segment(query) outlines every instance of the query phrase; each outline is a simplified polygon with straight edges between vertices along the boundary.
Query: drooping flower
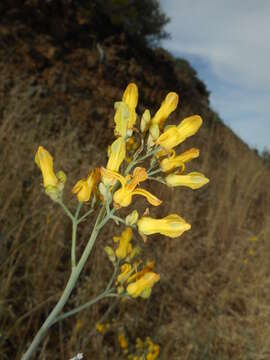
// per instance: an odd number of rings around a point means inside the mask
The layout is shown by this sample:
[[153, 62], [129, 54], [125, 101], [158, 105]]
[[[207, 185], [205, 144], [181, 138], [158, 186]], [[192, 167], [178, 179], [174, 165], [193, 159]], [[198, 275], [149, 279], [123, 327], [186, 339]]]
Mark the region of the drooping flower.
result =
[[79, 202], [85, 202], [89, 201], [90, 198], [93, 191], [96, 187], [98, 181], [100, 177], [100, 171], [99, 169], [95, 169], [91, 171], [86, 179], [82, 179], [77, 182], [74, 186], [72, 190], [72, 193], [77, 195], [77, 198]]
[[118, 242], [119, 240], [119, 245], [115, 252], [116, 255], [118, 259], [123, 259], [125, 258], [131, 253], [132, 249], [131, 241], [132, 237], [132, 229], [129, 227], [127, 227], [121, 234], [119, 237], [116, 236], [113, 238], [115, 242]]
[[140, 167], [136, 167], [133, 172], [132, 178], [129, 174], [125, 177], [124, 177], [118, 173], [104, 168], [101, 169], [102, 175], [118, 180], [121, 184], [121, 188], [114, 193], [113, 198], [116, 207], [126, 207], [130, 205], [132, 201], [132, 197], [135, 195], [140, 195], [146, 197], [149, 203], [155, 206], [159, 206], [163, 202], [146, 190], [138, 187], [139, 183], [145, 181], [147, 178], [147, 173], [145, 169]]
[[150, 296], [152, 288], [156, 282], [160, 281], [160, 275], [153, 272], [148, 272], [145, 274], [139, 279], [132, 283], [127, 286], [127, 293], [131, 296], [135, 298], [139, 297], [147, 298]]
[[205, 177], [202, 173], [196, 172], [192, 172], [186, 175], [170, 174], [165, 178], [165, 179], [168, 186], [172, 187], [181, 186], [185, 186], [190, 188], [194, 190], [199, 188], [203, 186], [209, 182], [209, 179]]
[[160, 163], [160, 166], [163, 172], [168, 172], [175, 169], [181, 167], [183, 171], [185, 167], [185, 163], [199, 156], [199, 149], [193, 148], [192, 148], [177, 156], [176, 155], [174, 150], [172, 150], [172, 153], [170, 157], [162, 159]]
[[66, 181], [66, 176], [64, 172], [60, 171], [56, 174], [54, 173], [53, 164], [53, 158], [49, 152], [43, 147], [39, 146], [35, 156], [35, 162], [40, 169], [42, 173], [43, 179], [43, 183], [46, 194], [51, 197], [52, 200], [56, 201], [59, 197], [64, 189], [64, 185]]
[[183, 218], [176, 214], [172, 214], [160, 219], [156, 219], [151, 217], [145, 216], [139, 219], [137, 223], [138, 228], [140, 233], [146, 235], [150, 235], [158, 233], [173, 238], [178, 237], [191, 228], [191, 225], [186, 222]]
[[168, 151], [175, 147], [184, 141], [189, 137], [195, 134], [198, 130], [202, 124], [202, 119], [199, 115], [195, 115], [184, 119], [178, 126], [172, 125], [160, 135], [156, 142], [157, 145], [159, 145]]

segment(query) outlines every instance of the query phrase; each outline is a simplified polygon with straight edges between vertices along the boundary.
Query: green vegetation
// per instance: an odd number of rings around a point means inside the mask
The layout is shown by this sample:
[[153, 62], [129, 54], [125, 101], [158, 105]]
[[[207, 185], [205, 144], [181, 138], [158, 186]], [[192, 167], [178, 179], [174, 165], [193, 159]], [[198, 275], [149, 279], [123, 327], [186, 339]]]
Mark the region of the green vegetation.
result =
[[169, 18], [163, 13], [157, 0], [142, 0], [138, 1], [134, 0], [82, 0], [76, 0], [75, 3], [86, 23], [92, 25], [97, 33], [102, 37], [106, 37], [118, 33], [124, 33], [130, 38], [134, 40], [149, 44], [153, 44], [161, 39], [168, 37], [168, 35], [164, 30], [164, 26], [169, 22]]

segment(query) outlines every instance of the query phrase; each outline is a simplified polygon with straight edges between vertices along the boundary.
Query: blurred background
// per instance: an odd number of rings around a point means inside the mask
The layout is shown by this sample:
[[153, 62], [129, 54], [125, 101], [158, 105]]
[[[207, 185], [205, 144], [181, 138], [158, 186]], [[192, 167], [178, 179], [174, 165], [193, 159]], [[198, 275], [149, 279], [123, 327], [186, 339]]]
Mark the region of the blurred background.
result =
[[[69, 359], [82, 351], [85, 359], [127, 359], [118, 341], [118, 333], [125, 333], [131, 354], [138, 337], [149, 337], [160, 346], [160, 359], [203, 360], [270, 359], [270, 292], [269, 269], [270, 202], [269, 187], [270, 179], [269, 128], [266, 112], [268, 76], [267, 21], [269, 6], [267, 2], [256, 4], [252, 2], [203, 2], [140, 0], [2, 0], [0, 4], [0, 183], [0, 279], [0, 359], [19, 359], [60, 295], [69, 275], [71, 234], [71, 224], [59, 208], [44, 195], [40, 173], [34, 162], [34, 155], [39, 145], [46, 147], [54, 157], [55, 169], [63, 169], [68, 176], [64, 197], [65, 203], [74, 210], [77, 201], [71, 195], [71, 189], [78, 179], [86, 176], [90, 168], [106, 164], [106, 149], [113, 139], [114, 102], [121, 100], [123, 91], [129, 82], [135, 82], [139, 88], [139, 115], [148, 107], [153, 115], [169, 91], [176, 91], [180, 98], [180, 105], [170, 118], [170, 123], [177, 123], [188, 115], [200, 114], [205, 122], [198, 133], [183, 144], [181, 150], [198, 146], [201, 158], [192, 162], [190, 169], [203, 172], [211, 180], [207, 186], [197, 191], [183, 188], [172, 191], [162, 185], [155, 187], [155, 192], [163, 201], [163, 205], [151, 213], [157, 216], [177, 212], [192, 224], [192, 229], [176, 240], [152, 235], [143, 247], [145, 259], [154, 259], [161, 279], [148, 300], [127, 301], [116, 306], [108, 319], [109, 327], [103, 334], [92, 332], [110, 303], [105, 301], [52, 328], [34, 359]], [[105, 227], [94, 249], [94, 254], [87, 266], [66, 308], [71, 309], [91, 299], [103, 289], [111, 274], [111, 268], [103, 249], [120, 230], [116, 226]], [[79, 228], [78, 253], [84, 248], [91, 223]], [[146, 207], [142, 200], [136, 203], [138, 211]]]

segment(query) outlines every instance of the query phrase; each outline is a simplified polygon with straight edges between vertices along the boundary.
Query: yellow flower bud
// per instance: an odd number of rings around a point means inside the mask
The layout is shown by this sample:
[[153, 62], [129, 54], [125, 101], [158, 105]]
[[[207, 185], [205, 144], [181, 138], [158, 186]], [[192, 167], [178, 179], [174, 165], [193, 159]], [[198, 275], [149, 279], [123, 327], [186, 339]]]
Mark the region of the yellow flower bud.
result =
[[176, 108], [178, 104], [179, 97], [178, 96], [175, 92], [172, 92], [168, 93], [165, 99], [162, 103], [161, 106], [154, 116], [152, 120], [152, 124], [156, 124], [160, 127], [162, 127], [165, 121], [169, 116]]
[[188, 187], [192, 189], [197, 189], [203, 186], [209, 182], [209, 179], [205, 177], [202, 173], [196, 172], [191, 172], [190, 174], [184, 175], [171, 174], [167, 176], [166, 177], [165, 179], [168, 186], [174, 187], [179, 186], [184, 186]]
[[150, 291], [154, 284], [160, 280], [160, 275], [153, 272], [149, 272], [142, 276], [139, 280], [138, 280], [133, 283], [129, 284], [127, 288], [127, 293], [131, 296], [135, 298], [139, 296], [141, 296], [146, 297], [146, 293], [147, 295], [149, 294], [150, 296], [149, 290], [150, 288]]
[[132, 129], [136, 121], [137, 115], [135, 110], [137, 106], [138, 100], [138, 89], [136, 84], [134, 83], [130, 83], [125, 90], [123, 95], [122, 100], [124, 103], [128, 105], [129, 111], [129, 117], [128, 128], [131, 129]]
[[128, 105], [123, 102], [116, 102], [115, 105], [116, 112], [114, 117], [114, 121], [116, 125], [115, 128], [114, 132], [116, 136], [121, 136], [124, 138], [126, 137], [128, 128], [128, 124], [130, 116], [130, 111], [128, 107]]
[[151, 118], [150, 111], [147, 109], [146, 109], [143, 114], [141, 119], [140, 128], [141, 132], [145, 132], [149, 127], [151, 122]]
[[161, 219], [157, 219], [145, 216], [138, 220], [137, 224], [138, 226], [139, 232], [145, 235], [150, 235], [158, 233], [162, 234], [169, 237], [174, 238], [179, 236], [183, 234], [183, 232], [189, 230], [192, 226], [186, 222], [183, 218], [176, 214], [171, 214], [166, 217]]
[[40, 145], [35, 156], [35, 161], [42, 173], [43, 179], [44, 188], [46, 189], [48, 186], [53, 187], [57, 187], [58, 181], [58, 180], [54, 172], [53, 165], [53, 159], [49, 152], [44, 148]]
[[139, 214], [137, 210], [133, 210], [125, 219], [125, 221], [126, 225], [131, 226], [135, 224], [136, 224], [137, 220], [138, 220]]
[[[120, 237], [118, 237], [119, 241], [119, 246], [115, 252], [118, 259], [123, 259], [128, 256], [127, 255], [131, 253], [132, 249], [132, 247], [130, 243], [132, 238], [132, 231], [130, 227], [128, 227], [122, 232]], [[115, 239], [117, 237], [114, 237], [114, 241]]]
[[200, 116], [196, 115], [189, 117], [185, 119], [177, 126], [172, 126], [162, 134], [159, 137], [156, 142], [156, 144], [162, 146], [164, 149], [169, 150], [173, 148], [178, 145], [184, 141], [189, 137], [195, 134], [198, 130], [202, 124], [202, 120]]

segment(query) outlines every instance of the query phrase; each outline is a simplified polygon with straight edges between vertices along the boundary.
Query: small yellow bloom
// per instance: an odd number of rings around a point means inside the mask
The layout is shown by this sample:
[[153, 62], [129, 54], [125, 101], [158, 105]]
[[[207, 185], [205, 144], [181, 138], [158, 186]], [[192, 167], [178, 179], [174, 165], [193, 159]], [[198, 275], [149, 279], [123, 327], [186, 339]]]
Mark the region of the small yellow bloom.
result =
[[174, 187], [179, 186], [184, 186], [188, 187], [192, 189], [197, 189], [203, 186], [209, 182], [209, 179], [205, 177], [202, 173], [196, 172], [191, 172], [190, 174], [184, 175], [171, 174], [167, 176], [166, 177], [165, 179], [168, 186]]
[[139, 296], [146, 298], [150, 296], [151, 290], [154, 284], [160, 280], [160, 275], [153, 272], [148, 272], [139, 279], [132, 283], [128, 285], [127, 289], [127, 293], [131, 296], [135, 298]]
[[119, 241], [119, 245], [115, 253], [118, 259], [123, 259], [132, 252], [132, 247], [130, 243], [132, 238], [132, 231], [130, 227], [128, 227], [122, 232], [120, 237], [114, 237], [114, 241]]
[[97, 323], [96, 326], [96, 331], [100, 333], [101, 334], [103, 334], [109, 329], [110, 325], [109, 323]]
[[198, 130], [202, 124], [202, 120], [200, 116], [196, 115], [195, 115], [184, 119], [178, 126], [172, 126], [168, 128], [165, 132], [160, 135], [156, 142], [156, 144], [161, 146], [167, 151], [173, 148], [178, 145], [184, 141], [189, 137], [195, 134]]
[[137, 225], [140, 232], [145, 235], [150, 235], [158, 233], [162, 234], [169, 237], [174, 238], [179, 236], [183, 234], [183, 233], [191, 228], [191, 225], [186, 222], [183, 218], [176, 214], [171, 214], [161, 219], [157, 219], [149, 217], [143, 217], [137, 221]]
[[122, 185], [120, 189], [115, 192], [113, 197], [114, 201], [116, 207], [126, 207], [131, 204], [133, 195], [140, 195], [146, 197], [149, 203], [155, 206], [159, 206], [163, 202], [149, 192], [141, 188], [137, 187], [139, 183], [145, 181], [147, 178], [147, 173], [145, 169], [140, 167], [134, 169], [132, 177], [129, 174], [125, 177], [114, 171], [111, 171], [108, 169], [101, 168], [102, 175], [120, 181], [121, 185]]
[[88, 176], [87, 179], [82, 179], [78, 181], [75, 185], [72, 190], [72, 193], [77, 195], [77, 198], [79, 202], [85, 202], [89, 201], [91, 195], [96, 186], [97, 183], [100, 177], [100, 171], [98, 168], [91, 171]]
[[160, 162], [160, 166], [163, 172], [168, 172], [176, 168], [181, 167], [183, 171], [185, 167], [185, 165], [184, 164], [189, 161], [199, 156], [199, 149], [193, 148], [177, 156], [175, 156], [175, 152], [176, 151], [172, 150], [172, 154], [169, 158], [165, 158]]
[[255, 251], [252, 249], [249, 250], [249, 255], [252, 256], [256, 255], [255, 254]]
[[169, 93], [168, 93], [165, 99], [162, 103], [159, 109], [156, 113], [152, 119], [151, 123], [153, 124], [157, 124], [161, 129], [165, 121], [169, 116], [176, 108], [178, 104], [179, 97], [178, 96], [175, 92], [171, 92]]
[[43, 176], [43, 182], [45, 190], [48, 186], [57, 187], [58, 181], [58, 180], [54, 172], [53, 165], [53, 159], [49, 152], [44, 148], [40, 145], [35, 156], [35, 161], [41, 171]]
[[127, 349], [128, 346], [126, 338], [124, 334], [122, 332], [120, 335], [119, 333], [118, 340], [119, 344], [122, 349]]

